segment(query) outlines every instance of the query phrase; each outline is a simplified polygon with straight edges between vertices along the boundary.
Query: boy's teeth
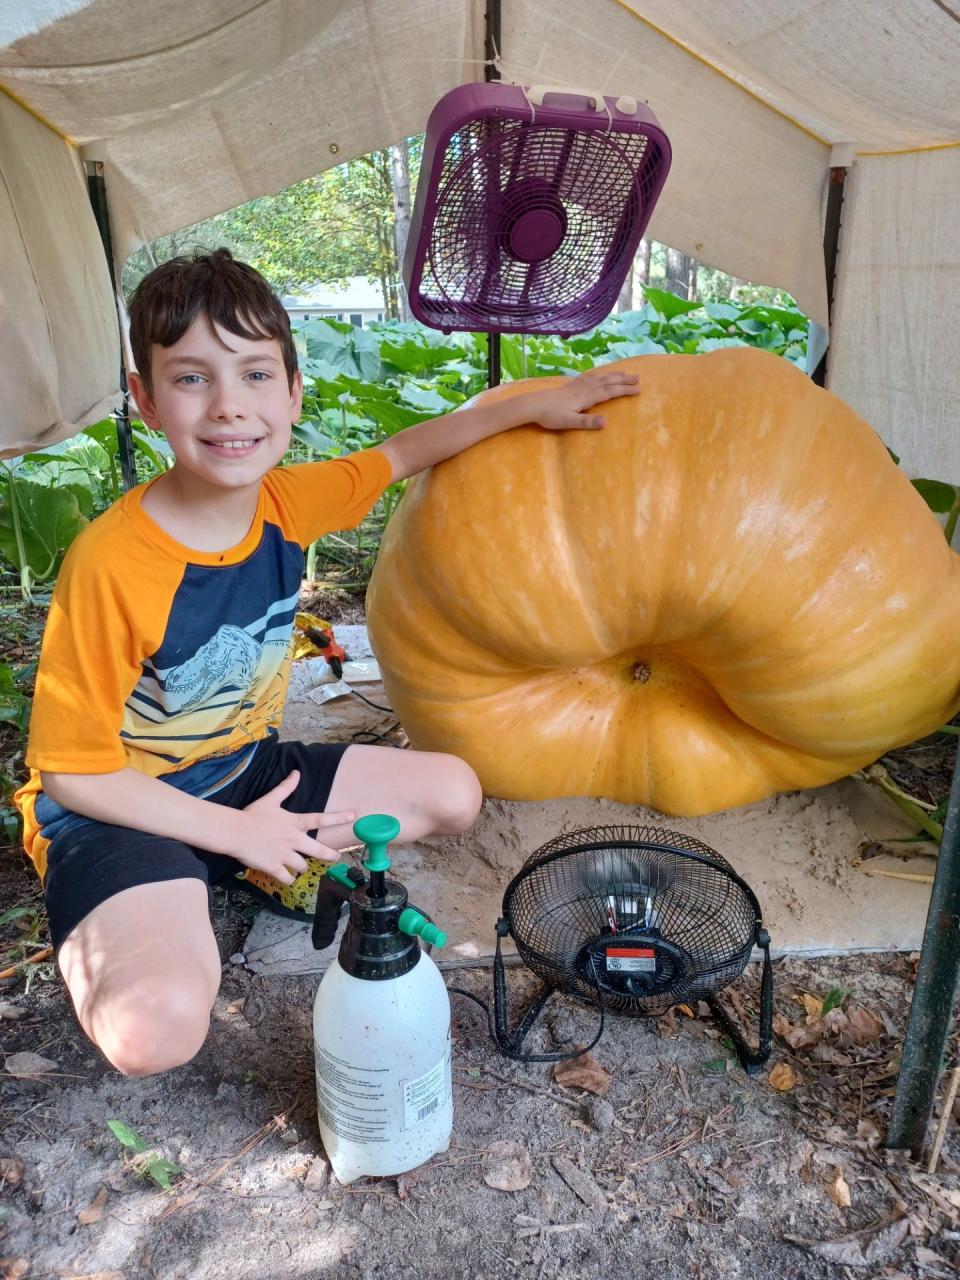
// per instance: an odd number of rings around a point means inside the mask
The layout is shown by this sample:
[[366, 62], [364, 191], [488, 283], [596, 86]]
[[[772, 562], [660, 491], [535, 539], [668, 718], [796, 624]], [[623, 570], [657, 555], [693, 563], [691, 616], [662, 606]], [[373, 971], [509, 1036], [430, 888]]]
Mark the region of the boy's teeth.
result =
[[258, 442], [255, 440], [246, 440], [244, 441], [211, 441], [210, 443], [219, 448], [236, 449], [247, 449], [252, 447]]

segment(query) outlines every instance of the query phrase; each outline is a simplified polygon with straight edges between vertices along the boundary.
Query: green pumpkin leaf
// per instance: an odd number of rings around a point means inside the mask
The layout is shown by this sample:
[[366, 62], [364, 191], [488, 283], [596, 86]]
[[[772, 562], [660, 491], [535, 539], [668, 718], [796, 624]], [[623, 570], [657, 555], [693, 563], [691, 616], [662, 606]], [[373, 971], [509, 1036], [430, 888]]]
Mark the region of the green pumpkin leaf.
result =
[[647, 302], [663, 317], [670, 319], [701, 308], [702, 303], [681, 298], [677, 295], [669, 291], [652, 288], [644, 286], [644, 295]]
[[386, 341], [380, 345], [380, 355], [381, 359], [403, 372], [409, 374], [419, 374], [426, 373], [462, 356], [461, 348], [453, 345], [429, 346], [413, 341], [398, 343]]
[[[0, 551], [20, 572], [24, 567], [23, 558], [35, 577], [41, 579], [50, 576], [58, 567], [67, 548], [87, 522], [80, 509], [76, 493], [70, 488], [54, 488], [23, 479], [13, 479], [0, 489]], [[16, 500], [23, 545], [23, 557], [15, 535], [11, 499]]]
[[423, 389], [410, 384], [402, 388], [400, 392], [400, 403], [410, 408], [421, 410], [433, 417], [439, 416], [452, 410], [453, 403], [436, 389]]
[[734, 321], [740, 320], [744, 313], [742, 308], [732, 303], [720, 300], [721, 301], [708, 301], [703, 304], [705, 312], [711, 319], [728, 323]]
[[640, 341], [633, 342], [629, 341], [612, 343], [608, 352], [597, 361], [598, 364], [631, 357], [666, 353], [666, 346], [647, 338]]
[[147, 1144], [137, 1131], [118, 1120], [108, 1120], [107, 1126], [120, 1143], [124, 1146], [137, 1152], [146, 1152]]
[[111, 454], [117, 454], [119, 447], [116, 421], [112, 418], [106, 418], [84, 429], [81, 433]]
[[709, 338], [701, 340], [700, 345], [701, 352], [751, 345], [739, 338], [728, 337], [719, 339]]
[[182, 1172], [181, 1168], [175, 1163], [159, 1155], [151, 1154], [144, 1158], [143, 1165], [144, 1174], [150, 1178], [164, 1190], [172, 1190], [172, 1185], [170, 1179], [170, 1174], [177, 1174]]
[[933, 512], [941, 514], [950, 512], [957, 499], [958, 491], [955, 486], [946, 482], [921, 478], [912, 480], [913, 485]]
[[293, 426], [292, 431], [293, 437], [317, 453], [337, 453], [337, 443], [330, 437], [320, 432], [312, 419], [306, 419]]
[[833, 1009], [839, 1007], [849, 993], [841, 988], [837, 987], [831, 989], [824, 998], [821, 1010], [821, 1017], [824, 1016]]
[[437, 415], [433, 412], [418, 409], [382, 400], [362, 400], [357, 403], [364, 414], [391, 434]]

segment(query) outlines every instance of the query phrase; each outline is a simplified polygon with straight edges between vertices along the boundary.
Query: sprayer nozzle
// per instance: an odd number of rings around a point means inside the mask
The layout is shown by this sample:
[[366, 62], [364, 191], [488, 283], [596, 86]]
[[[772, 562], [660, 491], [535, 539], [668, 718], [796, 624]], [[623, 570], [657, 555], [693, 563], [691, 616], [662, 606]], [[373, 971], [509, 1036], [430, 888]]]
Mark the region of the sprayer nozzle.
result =
[[420, 912], [408, 907], [401, 914], [398, 921], [398, 928], [410, 936], [420, 937], [424, 942], [440, 948], [446, 945], [447, 935], [434, 924], [426, 919]]

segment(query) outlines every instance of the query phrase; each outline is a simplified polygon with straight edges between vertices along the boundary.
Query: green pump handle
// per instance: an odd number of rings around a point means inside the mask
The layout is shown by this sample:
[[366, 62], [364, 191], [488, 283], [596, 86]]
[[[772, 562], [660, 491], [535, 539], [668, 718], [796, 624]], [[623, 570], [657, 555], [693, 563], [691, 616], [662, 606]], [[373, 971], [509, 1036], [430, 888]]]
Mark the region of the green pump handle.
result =
[[[400, 823], [394, 816], [382, 814], [371, 814], [358, 819], [353, 826], [354, 835], [367, 846], [367, 857], [362, 866], [371, 874], [370, 896], [382, 896], [384, 885], [384, 874], [391, 866], [387, 851], [388, 844], [396, 838], [400, 831]], [[409, 936], [422, 938], [424, 942], [442, 948], [447, 942], [447, 935], [415, 908], [407, 907], [401, 912], [396, 926]]]
[[390, 815], [378, 814], [370, 814], [359, 819], [354, 823], [353, 830], [358, 839], [367, 846], [367, 857], [363, 865], [368, 872], [386, 872], [391, 864], [387, 852], [387, 845], [396, 838], [400, 831], [400, 822]]

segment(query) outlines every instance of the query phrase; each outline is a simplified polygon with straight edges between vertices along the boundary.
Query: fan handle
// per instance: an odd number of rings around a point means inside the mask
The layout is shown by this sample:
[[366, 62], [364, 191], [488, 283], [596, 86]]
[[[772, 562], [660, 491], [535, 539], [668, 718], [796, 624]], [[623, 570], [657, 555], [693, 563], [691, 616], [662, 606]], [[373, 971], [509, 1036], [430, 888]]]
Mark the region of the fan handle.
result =
[[740, 1064], [748, 1075], [755, 1075], [761, 1072], [770, 1055], [772, 1046], [773, 996], [772, 967], [770, 957], [770, 936], [762, 926], [757, 929], [756, 942], [764, 954], [761, 982], [761, 1004], [758, 1034], [758, 1048], [754, 1051], [749, 1047], [740, 1029], [733, 1021], [714, 996], [707, 997], [706, 1001], [715, 1019], [732, 1041]]

